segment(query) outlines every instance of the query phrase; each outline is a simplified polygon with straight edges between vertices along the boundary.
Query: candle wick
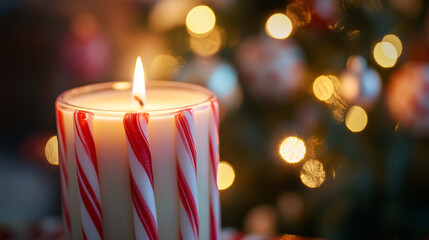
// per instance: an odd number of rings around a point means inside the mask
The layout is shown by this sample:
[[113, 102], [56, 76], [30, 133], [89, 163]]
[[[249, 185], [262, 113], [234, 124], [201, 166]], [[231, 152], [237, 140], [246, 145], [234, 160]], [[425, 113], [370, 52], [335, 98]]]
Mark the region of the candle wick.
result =
[[138, 97], [139, 96], [134, 96], [134, 99], [138, 101], [140, 105], [141, 109], [142, 108], [144, 107], [144, 102], [142, 101], [143, 100]]

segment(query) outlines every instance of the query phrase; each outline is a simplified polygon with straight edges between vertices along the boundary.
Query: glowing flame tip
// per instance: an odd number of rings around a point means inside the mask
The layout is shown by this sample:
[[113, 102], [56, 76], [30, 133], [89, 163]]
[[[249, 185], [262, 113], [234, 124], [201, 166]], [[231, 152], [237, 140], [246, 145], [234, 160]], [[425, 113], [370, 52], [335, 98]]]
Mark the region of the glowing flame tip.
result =
[[145, 89], [145, 80], [143, 66], [142, 61], [140, 56], [139, 56], [136, 61], [134, 76], [133, 90], [132, 91], [133, 99], [137, 100], [142, 107], [145, 102], [146, 98]]

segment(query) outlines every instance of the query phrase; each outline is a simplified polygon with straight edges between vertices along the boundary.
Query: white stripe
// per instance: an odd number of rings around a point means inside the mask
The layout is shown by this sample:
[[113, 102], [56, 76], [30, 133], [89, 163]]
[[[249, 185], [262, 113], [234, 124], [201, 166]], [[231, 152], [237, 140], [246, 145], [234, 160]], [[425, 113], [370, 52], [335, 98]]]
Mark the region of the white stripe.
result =
[[[97, 173], [90, 157], [86, 151], [83, 143], [84, 139], [80, 139], [78, 134], [77, 131], [79, 131], [80, 135], [83, 136], [82, 131], [79, 125], [74, 120], [75, 130], [75, 145], [76, 153], [78, 157], [77, 161], [78, 160], [87, 179], [90, 185], [93, 190], [98, 201], [100, 201], [100, 196], [99, 183]], [[91, 118], [87, 113], [88, 124], [92, 123]], [[93, 134], [91, 130], [91, 134], [93, 137]], [[90, 127], [90, 131], [91, 129], [91, 125], [89, 125]]]
[[[81, 184], [84, 191], [84, 193], [81, 193], [79, 187], [79, 193], [80, 195], [85, 194], [90, 201], [90, 203], [94, 209], [94, 210], [97, 214], [98, 217], [101, 221], [101, 214], [96, 206], [94, 199], [90, 195], [88, 190], [84, 183], [83, 183], [81, 174], [78, 172], [78, 179]], [[81, 195], [80, 197], [82, 198]]]
[[135, 239], [138, 240], [145, 240], [149, 239], [149, 237], [142, 223], [141, 222], [139, 217], [133, 204], [133, 215], [134, 221]]
[[[186, 217], [187, 218], [181, 218], [180, 220], [182, 239], [185, 240], [192, 240], [196, 239], [192, 226], [190, 222], [190, 219]], [[180, 215], [182, 215], [187, 216], [187, 212], [182, 203], [180, 203]]]
[[100, 239], [101, 240], [101, 237], [98, 232], [86, 208], [81, 198], [80, 199], [81, 211], [81, 215], [82, 227], [85, 234], [87, 238], [88, 239], [92, 240], [96, 240]]
[[157, 221], [156, 212], [156, 206], [154, 196], [154, 191], [151, 184], [148, 176], [142, 165], [140, 164], [134, 154], [135, 153], [131, 151], [130, 153], [129, 151], [129, 160], [131, 175], [133, 178], [136, 184], [138, 189], [143, 197], [150, 210], [155, 220], [155, 222]]

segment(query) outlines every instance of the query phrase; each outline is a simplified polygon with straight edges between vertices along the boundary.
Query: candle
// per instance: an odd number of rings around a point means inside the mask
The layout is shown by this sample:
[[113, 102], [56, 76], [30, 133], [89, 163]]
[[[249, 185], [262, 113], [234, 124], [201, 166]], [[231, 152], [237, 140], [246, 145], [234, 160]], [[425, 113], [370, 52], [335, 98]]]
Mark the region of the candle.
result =
[[[61, 94], [56, 101], [57, 117], [57, 124], [59, 135], [63, 217], [67, 234], [70, 239], [162, 239], [168, 240], [182, 238], [187, 240], [189, 235], [196, 239], [219, 239], [219, 223], [217, 186], [213, 186], [218, 159], [217, 133], [217, 101], [213, 93], [203, 87], [179, 82], [154, 81], [148, 83], [145, 90], [143, 82], [137, 82], [137, 87], [128, 82], [115, 82], [90, 85], [69, 90]], [[143, 79], [143, 69], [137, 64], [135, 77]], [[194, 200], [194, 208], [190, 204]]]

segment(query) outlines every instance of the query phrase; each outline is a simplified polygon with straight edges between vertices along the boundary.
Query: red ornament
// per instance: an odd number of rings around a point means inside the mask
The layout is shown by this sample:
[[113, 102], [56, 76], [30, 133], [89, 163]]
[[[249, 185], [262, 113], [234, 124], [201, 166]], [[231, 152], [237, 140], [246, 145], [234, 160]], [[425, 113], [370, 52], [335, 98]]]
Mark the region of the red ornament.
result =
[[243, 85], [243, 89], [253, 98], [258, 100], [276, 102], [283, 102], [291, 99], [295, 96], [302, 85], [305, 72], [304, 58], [301, 50], [298, 45], [291, 40], [277, 40], [266, 37], [254, 37], [244, 42], [238, 49], [236, 53], [236, 60]]
[[408, 63], [394, 72], [390, 78], [387, 90], [387, 105], [390, 113], [395, 121], [398, 122], [399, 126], [407, 130], [416, 135], [427, 135], [429, 132], [429, 63]]
[[108, 68], [111, 57], [110, 46], [106, 38], [99, 32], [97, 20], [93, 15], [86, 13], [81, 13], [74, 17], [71, 24], [71, 33], [63, 40], [60, 51], [61, 59], [64, 66], [72, 75], [88, 80], [96, 80], [101, 78]]
[[61, 58], [65, 68], [74, 75], [88, 79], [95, 80], [103, 76], [108, 67], [110, 60], [110, 48], [105, 38], [100, 35], [95, 36], [89, 39], [81, 39], [76, 36], [70, 35], [63, 42], [61, 50]]

